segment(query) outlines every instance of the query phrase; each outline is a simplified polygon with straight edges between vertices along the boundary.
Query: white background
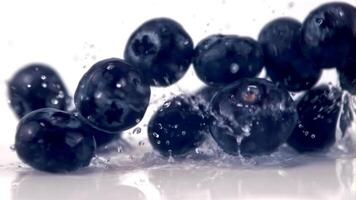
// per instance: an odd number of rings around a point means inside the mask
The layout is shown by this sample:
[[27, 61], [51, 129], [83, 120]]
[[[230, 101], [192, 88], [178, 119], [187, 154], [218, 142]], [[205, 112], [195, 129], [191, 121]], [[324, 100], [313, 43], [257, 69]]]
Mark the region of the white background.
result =
[[[40, 62], [52, 65], [60, 74], [69, 90], [73, 95], [77, 84], [84, 72], [95, 62], [102, 59], [112, 57], [122, 57], [126, 41], [133, 30], [146, 20], [156, 17], [170, 17], [181, 23], [192, 37], [195, 44], [204, 37], [214, 33], [235, 34], [256, 38], [260, 29], [269, 21], [280, 16], [288, 16], [303, 20], [309, 11], [328, 0], [250, 0], [246, 1], [242, 0], [128, 0], [124, 1], [114, 0], [63, 0], [59, 1], [39, 0], [0, 0], [0, 131], [0, 165], [16, 160], [15, 154], [8, 149], [13, 142], [17, 120], [8, 105], [6, 83], [19, 68], [31, 62]], [[179, 82], [179, 86], [184, 90], [190, 91], [199, 87], [202, 83], [194, 77], [194, 73], [191, 68], [186, 77]], [[153, 99], [160, 98], [158, 94], [177, 88], [176, 86], [166, 89], [155, 89]], [[8, 191], [2, 187], [0, 178], [0, 199], [9, 198]], [[335, 76], [326, 76], [327, 80], [334, 80]], [[344, 1], [354, 5], [355, 1], [351, 0]]]

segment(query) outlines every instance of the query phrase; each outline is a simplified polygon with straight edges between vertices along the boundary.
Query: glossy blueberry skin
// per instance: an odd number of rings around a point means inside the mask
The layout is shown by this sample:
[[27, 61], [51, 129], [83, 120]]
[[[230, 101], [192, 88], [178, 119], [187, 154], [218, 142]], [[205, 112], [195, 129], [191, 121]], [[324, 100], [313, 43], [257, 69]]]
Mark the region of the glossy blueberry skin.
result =
[[164, 87], [173, 84], [183, 77], [190, 65], [193, 54], [193, 42], [189, 35], [179, 23], [171, 19], [165, 18], [156, 18], [145, 22], [134, 31], [130, 37], [126, 45], [124, 55], [125, 60], [144, 71], [145, 76], [152, 86], [157, 86]]
[[338, 118], [342, 102], [342, 94], [341, 90], [335, 87], [327, 85], [321, 85], [309, 91], [302, 96], [298, 103], [297, 108], [299, 116], [298, 124], [288, 140], [288, 144], [300, 153], [309, 152], [317, 152], [326, 150], [335, 143], [335, 139], [337, 123]]
[[165, 156], [183, 156], [197, 148], [203, 141], [207, 133], [206, 131], [207, 119], [204, 114], [194, 102], [194, 100], [187, 96], [181, 95], [165, 102], [152, 117], [148, 125], [148, 138], [153, 148], [161, 154]]
[[356, 29], [355, 25], [356, 21], [356, 9], [352, 6], [348, 4], [339, 2], [330, 3], [324, 4], [315, 9], [308, 15], [303, 24], [301, 34], [301, 47], [305, 55], [312, 60], [317, 63], [320, 68], [329, 68], [341, 66], [348, 56], [350, 56], [351, 43], [352, 39], [356, 34]]
[[70, 98], [66, 89], [61, 79], [55, 70], [50, 67], [46, 65], [42, 64], [30, 64], [19, 70], [11, 79], [8, 83], [8, 94], [11, 108], [13, 109], [19, 119], [30, 112], [38, 109], [47, 107], [59, 109], [66, 110], [70, 103]]
[[297, 92], [310, 89], [317, 83], [321, 75], [321, 70], [309, 59], [304, 56], [300, 47], [299, 41], [300, 39], [300, 31], [302, 26], [300, 22], [291, 18], [278, 18], [268, 23], [260, 32], [258, 41], [261, 43], [264, 53], [267, 74], [271, 79], [274, 82], [280, 85], [290, 91]]
[[95, 146], [95, 142], [92, 136], [83, 131], [81, 121], [72, 114], [52, 108], [44, 108], [32, 112], [22, 118], [18, 125], [15, 140], [15, 147], [18, 157], [25, 163], [38, 170], [55, 173], [75, 171], [80, 168], [88, 166], [94, 154]]
[[200, 80], [209, 85], [214, 86], [222, 86], [233, 82], [242, 78], [253, 77], [257, 76], [261, 71], [264, 65], [263, 58], [263, 51], [260, 45], [256, 41], [251, 38], [232, 35], [212, 35], [200, 41], [195, 49], [195, 55], [193, 60], [194, 68]]
[[97, 62], [91, 68], [83, 77], [80, 82], [75, 93], [74, 101], [76, 106], [77, 111], [80, 117], [92, 126], [104, 132], [117, 133], [120, 131], [128, 129], [138, 124], [143, 117], [149, 104], [150, 96], [150, 87], [143, 79], [142, 73], [122, 60], [116, 58], [112, 58]]
[[297, 122], [298, 116], [296, 110], [295, 104], [287, 91], [278, 87], [267, 80], [254, 78], [242, 79], [229, 85], [221, 90], [214, 96], [210, 105], [211, 112], [214, 118], [210, 124], [210, 131], [214, 139], [224, 152], [234, 155], [240, 155], [247, 157], [272, 153], [283, 143], [287, 140]]

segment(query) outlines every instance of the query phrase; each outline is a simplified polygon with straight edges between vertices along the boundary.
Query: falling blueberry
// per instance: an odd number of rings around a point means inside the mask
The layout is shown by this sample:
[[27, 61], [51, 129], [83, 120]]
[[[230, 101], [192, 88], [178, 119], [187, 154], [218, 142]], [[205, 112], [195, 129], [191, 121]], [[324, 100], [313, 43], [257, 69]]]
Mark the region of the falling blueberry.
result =
[[19, 119], [30, 112], [38, 109], [47, 107], [59, 109], [66, 110], [70, 104], [70, 98], [64, 85], [61, 79], [57, 73], [50, 67], [46, 65], [42, 64], [30, 64], [19, 70], [12, 78], [8, 83], [8, 90], [10, 105], [16, 114]]
[[133, 65], [143, 70], [150, 84], [154, 86], [168, 86], [178, 81], [185, 73], [190, 65], [193, 53], [193, 42], [189, 35], [179, 23], [171, 19], [165, 18], [155, 18], [144, 23], [133, 32], [126, 45], [124, 56], [127, 61]]
[[80, 168], [88, 166], [94, 154], [95, 144], [93, 137], [83, 131], [81, 121], [71, 114], [66, 112], [51, 108], [44, 108], [32, 112], [22, 118], [18, 125], [15, 140], [15, 148], [18, 156], [23, 162], [38, 170], [42, 171], [58, 173], [61, 172], [68, 172], [76, 170]]
[[286, 88], [287, 90], [295, 92], [306, 90], [312, 88], [318, 81], [321, 75], [321, 70], [309, 59], [304, 56], [299, 44], [300, 36], [301, 23], [294, 19], [290, 18], [278, 18], [267, 24], [261, 31], [259, 35], [259, 41], [263, 48], [266, 66], [267, 75], [276, 83]]
[[207, 133], [206, 132], [207, 119], [204, 114], [190, 97], [182, 95], [169, 100], [163, 104], [150, 120], [148, 127], [148, 138], [153, 148], [165, 156], [179, 156], [184, 155], [192, 151], [200, 145], [204, 139]]
[[305, 93], [298, 102], [297, 109], [299, 116], [298, 124], [288, 140], [289, 145], [299, 152], [316, 152], [326, 150], [334, 144], [336, 139], [336, 132], [338, 119], [342, 103], [342, 93], [339, 88], [328, 85], [321, 85]]
[[241, 155], [247, 157], [257, 155], [269, 154], [274, 151], [287, 140], [296, 125], [298, 116], [296, 110], [295, 104], [287, 91], [278, 87], [267, 80], [254, 78], [242, 79], [220, 90], [214, 97], [210, 105], [210, 109], [214, 119], [210, 124], [210, 131], [217, 144], [227, 153], [234, 155]]
[[144, 115], [148, 106], [150, 98], [150, 87], [143, 79], [143, 75], [137, 68], [133, 67], [122, 60], [115, 58], [111, 58], [96, 63], [91, 68], [82, 78], [78, 86], [74, 97], [76, 108], [80, 117], [81, 117], [94, 127], [100, 130], [114, 133], [131, 128], [140, 122]]
[[256, 41], [251, 38], [232, 35], [212, 35], [202, 40], [195, 49], [195, 55], [193, 61], [195, 70], [199, 78], [206, 84], [214, 86], [219, 86], [229, 84], [242, 78], [253, 77], [257, 76], [261, 71], [264, 65], [263, 58], [263, 51], [260, 45]]

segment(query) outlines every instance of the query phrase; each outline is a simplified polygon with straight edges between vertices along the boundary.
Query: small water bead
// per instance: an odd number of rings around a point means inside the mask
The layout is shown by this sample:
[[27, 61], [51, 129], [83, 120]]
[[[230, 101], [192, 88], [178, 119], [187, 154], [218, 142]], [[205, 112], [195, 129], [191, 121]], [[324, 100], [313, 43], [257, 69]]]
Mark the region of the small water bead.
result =
[[47, 88], [47, 84], [46, 83], [42, 83], [41, 85], [43, 88]]
[[27, 84], [27, 88], [31, 88], [31, 84]]
[[11, 151], [15, 151], [16, 150], [15, 145], [11, 145], [10, 148]]
[[53, 105], [57, 105], [58, 104], [58, 100], [56, 99], [52, 99], [51, 102]]
[[240, 66], [236, 63], [232, 63], [230, 69], [231, 73], [235, 74], [236, 73], [240, 70]]
[[44, 75], [42, 75], [41, 78], [42, 80], [46, 80], [44, 79], [48, 78]]
[[109, 64], [106, 68], [108, 70], [112, 70], [115, 66], [113, 64]]

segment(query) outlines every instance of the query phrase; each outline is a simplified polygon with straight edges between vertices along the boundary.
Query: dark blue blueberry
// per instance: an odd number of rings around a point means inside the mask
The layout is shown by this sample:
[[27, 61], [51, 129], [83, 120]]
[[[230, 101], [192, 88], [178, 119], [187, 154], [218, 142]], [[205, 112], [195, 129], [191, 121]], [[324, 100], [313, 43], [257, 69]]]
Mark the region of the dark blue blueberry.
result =
[[47, 107], [59, 109], [66, 110], [70, 103], [70, 98], [64, 85], [61, 79], [57, 73], [50, 67], [46, 65], [40, 64], [31, 64], [19, 70], [12, 78], [8, 83], [8, 90], [10, 105], [16, 114], [19, 119], [30, 112], [38, 109]]
[[203, 141], [206, 135], [206, 131], [207, 119], [194, 100], [187, 96], [181, 95], [183, 96], [178, 96], [164, 103], [154, 115], [151, 119], [148, 126], [148, 138], [153, 148], [163, 155], [168, 156], [184, 155], [198, 147]]
[[143, 70], [150, 84], [154, 86], [168, 86], [178, 81], [185, 73], [190, 65], [193, 53], [193, 43], [191, 38], [181, 25], [172, 19], [164, 18], [155, 18], [144, 23], [134, 31], [127, 42], [124, 54], [125, 60], [137, 67]]
[[116, 133], [120, 131], [128, 129], [138, 124], [143, 117], [149, 104], [150, 96], [150, 87], [143, 79], [142, 73], [136, 68], [119, 59], [113, 58], [109, 59], [103, 60], [93, 65], [91, 69], [84, 75], [79, 84], [75, 93], [75, 105], [80, 117], [81, 117], [94, 127], [102, 131]]
[[263, 52], [261, 46], [254, 40], [250, 38], [231, 35], [212, 35], [202, 40], [195, 49], [195, 56], [193, 61], [195, 70], [199, 78], [206, 84], [214, 86], [225, 85], [245, 77], [254, 77], [260, 73], [264, 65], [263, 58]]
[[258, 39], [263, 48], [266, 66], [267, 75], [276, 83], [286, 88], [287, 90], [296, 92], [312, 88], [318, 81], [321, 75], [321, 70], [309, 59], [304, 56], [300, 48], [299, 42], [300, 38], [300, 30], [302, 26], [301, 23], [294, 19], [290, 18], [278, 18], [267, 24], [261, 31]]
[[82, 124], [80, 120], [70, 113], [51, 108], [44, 108], [32, 112], [21, 119], [18, 126], [15, 141], [15, 148], [18, 156], [23, 162], [38, 170], [49, 172], [67, 172], [76, 170], [80, 168], [88, 166], [94, 154], [95, 146], [95, 142], [92, 136], [84, 132], [82, 128]]
[[297, 109], [299, 116], [299, 121], [288, 141], [289, 145], [299, 152], [313, 152], [326, 150], [335, 143], [335, 140], [337, 124], [338, 119], [342, 102], [342, 93], [340, 89], [329, 85], [321, 85], [305, 93], [298, 102]]
[[227, 153], [234, 155], [250, 156], [268, 154], [274, 151], [283, 143], [287, 140], [296, 125], [298, 116], [297, 115], [295, 104], [287, 91], [278, 87], [267, 80], [254, 78], [242, 79], [220, 90], [214, 97], [210, 105], [211, 114], [214, 118], [210, 124], [210, 131], [217, 144]]
[[301, 35], [301, 47], [307, 57], [317, 63], [319, 67], [324, 68], [338, 67], [343, 64], [347, 57], [350, 56], [350, 51], [353, 37], [356, 35], [356, 9], [352, 6], [348, 4], [339, 2], [330, 3], [324, 4], [315, 9], [308, 15], [303, 24]]

